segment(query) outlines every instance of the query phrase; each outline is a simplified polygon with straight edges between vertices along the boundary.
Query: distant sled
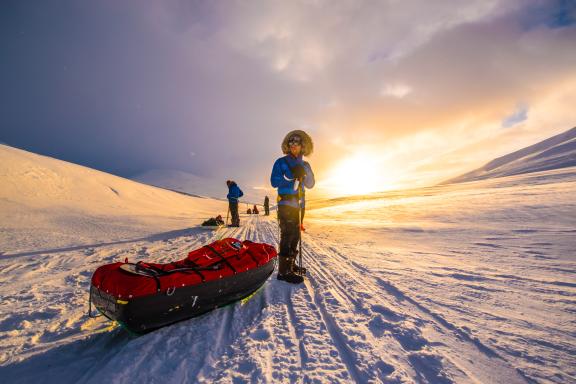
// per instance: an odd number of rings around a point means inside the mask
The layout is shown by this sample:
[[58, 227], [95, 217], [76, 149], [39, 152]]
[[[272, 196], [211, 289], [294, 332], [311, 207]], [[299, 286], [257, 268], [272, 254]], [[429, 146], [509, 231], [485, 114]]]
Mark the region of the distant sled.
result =
[[214, 218], [210, 218], [203, 222], [199, 227], [200, 228], [208, 230], [213, 230], [225, 227], [225, 223], [220, 214]]
[[90, 301], [104, 316], [119, 323], [133, 333], [145, 333], [172, 323], [200, 315], [214, 309], [250, 296], [259, 289], [273, 272], [277, 258], [277, 253], [274, 247], [267, 244], [242, 241], [232, 238], [226, 238], [190, 252], [185, 259], [166, 264], [148, 263], [140, 262], [136, 263], [120, 262], [98, 267], [91, 278]]

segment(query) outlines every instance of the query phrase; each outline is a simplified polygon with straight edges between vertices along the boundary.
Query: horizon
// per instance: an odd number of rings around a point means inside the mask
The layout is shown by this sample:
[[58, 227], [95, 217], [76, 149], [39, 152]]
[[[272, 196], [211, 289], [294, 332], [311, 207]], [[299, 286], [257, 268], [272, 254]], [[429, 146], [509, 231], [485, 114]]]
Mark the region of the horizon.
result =
[[[385, 194], [407, 193], [432, 188], [442, 187], [450, 184], [482, 180], [486, 178], [513, 176], [520, 174], [538, 172], [575, 166], [567, 156], [560, 156], [561, 162], [556, 162], [552, 165], [533, 164], [519, 173], [515, 171], [507, 174], [506, 171], [499, 176], [489, 172], [499, 170], [501, 166], [520, 160], [530, 163], [529, 157], [539, 153], [538, 158], [555, 147], [567, 145], [576, 130], [576, 126], [565, 131], [536, 143], [532, 143], [525, 147], [509, 153], [503, 154], [486, 162], [479, 168], [468, 170], [464, 173], [452, 178], [437, 183], [415, 186], [407, 186], [355, 193], [344, 193], [312, 194], [312, 198], [307, 198], [311, 203], [325, 201], [332, 201], [374, 197], [381, 197]], [[225, 194], [228, 190], [220, 187], [218, 192], [214, 192], [214, 185], [208, 184], [198, 190], [198, 184], [202, 179], [184, 172], [171, 170], [165, 172], [161, 170], [151, 170], [148, 174], [164, 176], [176, 173], [175, 181], [180, 182], [187, 181], [184, 177], [193, 176], [194, 186], [186, 183], [177, 187], [169, 185], [170, 177], [165, 180], [161, 178], [155, 182], [144, 179], [134, 178], [127, 178], [83, 165], [47, 156], [53, 159], [84, 167], [139, 183], [190, 196], [226, 201]], [[242, 204], [250, 204], [263, 205], [257, 201], [262, 200], [264, 196], [273, 197], [276, 193], [274, 188], [253, 187], [243, 199]], [[3, 145], [37, 155], [46, 156], [32, 152], [0, 142]], [[262, 190], [260, 194], [255, 193], [251, 190]], [[478, 172], [484, 173], [484, 177], [478, 177]], [[207, 183], [214, 181], [206, 179]], [[498, 163], [491, 167], [492, 163]]]

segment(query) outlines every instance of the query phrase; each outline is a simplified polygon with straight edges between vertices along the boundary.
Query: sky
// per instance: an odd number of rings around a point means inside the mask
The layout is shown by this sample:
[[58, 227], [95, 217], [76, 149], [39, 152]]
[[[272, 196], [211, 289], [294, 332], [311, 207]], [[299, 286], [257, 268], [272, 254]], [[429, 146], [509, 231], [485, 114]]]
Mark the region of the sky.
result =
[[576, 3], [563, 0], [460, 0], [273, 1], [15, 1], [0, 2], [0, 142], [130, 178], [151, 170], [182, 171], [213, 180], [234, 179], [247, 190], [270, 191], [269, 178], [273, 162], [281, 155], [280, 144], [286, 132], [304, 128], [314, 139], [315, 151], [309, 159], [317, 177], [316, 195], [348, 194], [431, 185], [476, 168], [493, 159], [576, 126]]

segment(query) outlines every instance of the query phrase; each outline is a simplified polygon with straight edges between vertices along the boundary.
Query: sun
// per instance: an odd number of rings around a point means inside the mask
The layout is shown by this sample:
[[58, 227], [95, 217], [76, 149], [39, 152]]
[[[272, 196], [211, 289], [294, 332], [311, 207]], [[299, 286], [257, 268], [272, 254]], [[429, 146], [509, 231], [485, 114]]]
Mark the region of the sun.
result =
[[377, 191], [383, 189], [382, 170], [380, 166], [381, 162], [378, 158], [364, 154], [357, 154], [340, 161], [329, 173], [329, 177], [326, 183], [327, 188], [336, 194], [345, 195], [364, 194]]

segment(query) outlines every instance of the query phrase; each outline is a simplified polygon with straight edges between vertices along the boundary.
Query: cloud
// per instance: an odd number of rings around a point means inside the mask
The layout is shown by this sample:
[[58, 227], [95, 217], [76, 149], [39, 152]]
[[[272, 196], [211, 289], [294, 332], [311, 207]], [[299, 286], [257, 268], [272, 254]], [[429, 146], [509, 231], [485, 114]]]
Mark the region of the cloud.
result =
[[[34, 12], [22, 5], [17, 13], [7, 13], [0, 21], [7, 48], [6, 59], [0, 63], [0, 81], [8, 85], [0, 91], [0, 100], [8, 112], [1, 117], [0, 124], [11, 129], [3, 141], [56, 149], [68, 159], [125, 175], [156, 168], [176, 169], [204, 176], [239, 179], [242, 184], [268, 185], [272, 163], [280, 154], [280, 142], [287, 131], [302, 127], [314, 136], [316, 149], [311, 161], [321, 179], [346, 156], [354, 157], [360, 150], [382, 155], [385, 166], [402, 168], [406, 174], [428, 167], [421, 181], [432, 180], [434, 166], [457, 171], [453, 164], [465, 166], [491, 154], [485, 140], [502, 134], [502, 121], [512, 124], [507, 130], [521, 142], [534, 136], [524, 128], [540, 121], [556, 121], [542, 126], [541, 136], [565, 127], [572, 115], [558, 95], [564, 92], [564, 84], [576, 75], [576, 29], [568, 2], [533, 0], [352, 1], [297, 0], [293, 1], [257, 1], [95, 2], [76, 8], [65, 2], [57, 9], [45, 4]], [[523, 117], [517, 101], [530, 105], [530, 114]], [[460, 163], [446, 158], [463, 147], [471, 150], [459, 152]], [[557, 117], [553, 118], [538, 106], [546, 104]], [[24, 29], [25, 37], [12, 32]]]
[[380, 92], [382, 96], [388, 96], [395, 97], [401, 99], [410, 94], [413, 90], [410, 86], [403, 84], [389, 84], [384, 86]]

